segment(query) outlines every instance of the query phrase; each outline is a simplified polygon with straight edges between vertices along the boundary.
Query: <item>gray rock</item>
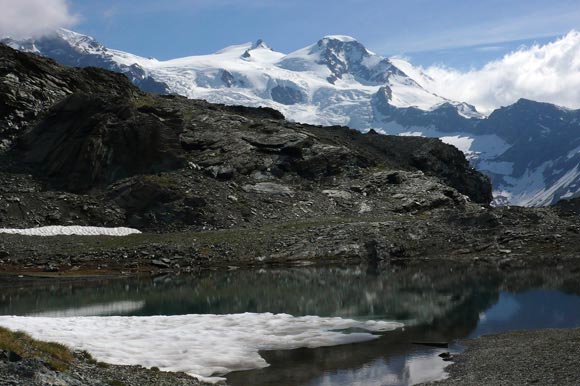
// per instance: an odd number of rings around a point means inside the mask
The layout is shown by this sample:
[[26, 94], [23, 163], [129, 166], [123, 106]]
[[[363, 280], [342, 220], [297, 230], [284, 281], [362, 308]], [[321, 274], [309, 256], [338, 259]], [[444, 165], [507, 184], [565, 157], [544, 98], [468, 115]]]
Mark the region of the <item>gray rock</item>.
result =
[[153, 260], [152, 259], [151, 264], [157, 267], [164, 268], [170, 268], [170, 265], [167, 263], [163, 261], [159, 260]]
[[351, 200], [352, 198], [352, 194], [342, 190], [322, 190], [322, 193], [326, 195], [331, 198], [347, 200]]
[[245, 185], [241, 188], [245, 191], [249, 193], [254, 193], [272, 195], [290, 196], [295, 192], [287, 186], [279, 184], [268, 182], [263, 182], [253, 185]]

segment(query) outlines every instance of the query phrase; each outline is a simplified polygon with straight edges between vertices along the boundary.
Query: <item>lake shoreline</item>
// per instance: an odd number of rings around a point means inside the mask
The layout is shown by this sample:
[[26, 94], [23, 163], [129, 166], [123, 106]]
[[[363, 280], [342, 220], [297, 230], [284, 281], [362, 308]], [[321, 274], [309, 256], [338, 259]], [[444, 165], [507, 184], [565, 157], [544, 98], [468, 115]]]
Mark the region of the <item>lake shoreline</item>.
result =
[[447, 368], [450, 376], [447, 380], [423, 384], [423, 385], [444, 386], [458, 385], [467, 386], [532, 385], [530, 384], [547, 385], [572, 386], [580, 384], [580, 373], [578, 369], [580, 365], [580, 329], [557, 329], [523, 330], [484, 336], [474, 339], [460, 341], [467, 349], [462, 353], [456, 356], [455, 362]]
[[[408, 267], [445, 265], [450, 266], [491, 268], [507, 272], [524, 268], [564, 267], [573, 272], [580, 272], [580, 250], [574, 236], [551, 238], [538, 235], [506, 236], [504, 242], [491, 240], [468, 245], [453, 241], [442, 244], [441, 235], [425, 233], [422, 242], [412, 241], [400, 242], [398, 252], [383, 253], [383, 248], [395, 248], [381, 243], [365, 241], [369, 229], [382, 231], [385, 240], [392, 239], [400, 230], [393, 228], [390, 222], [373, 222], [369, 219], [328, 225], [328, 218], [324, 225], [310, 222], [269, 228], [220, 230], [204, 232], [190, 232], [134, 235], [121, 237], [93, 236], [62, 236], [42, 237], [15, 235], [0, 235], [0, 281], [19, 276], [45, 278], [73, 278], [141, 276], [168, 274], [194, 274], [209, 270], [259, 269], [276, 267], [280, 268], [306, 266], [369, 264], [377, 266]], [[304, 240], [301, 252], [283, 246], [297, 240]], [[427, 248], [432, 241], [434, 248]]]

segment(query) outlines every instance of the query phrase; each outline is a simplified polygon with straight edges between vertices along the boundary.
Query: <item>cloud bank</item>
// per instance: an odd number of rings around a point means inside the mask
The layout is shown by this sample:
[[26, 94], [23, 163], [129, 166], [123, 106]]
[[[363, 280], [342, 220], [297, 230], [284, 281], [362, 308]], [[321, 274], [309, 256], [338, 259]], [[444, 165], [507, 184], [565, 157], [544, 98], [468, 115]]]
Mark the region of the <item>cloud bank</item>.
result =
[[423, 86], [440, 95], [453, 100], [464, 101], [474, 105], [482, 112], [488, 113], [497, 108], [511, 104], [522, 98], [551, 103], [575, 109], [580, 108], [580, 32], [572, 31], [564, 37], [551, 43], [522, 48], [505, 56], [499, 60], [490, 62], [481, 69], [464, 72], [439, 66], [420, 69], [431, 78], [422, 79]]
[[66, 0], [0, 0], [0, 36], [8, 36], [16, 38], [37, 37], [49, 32], [57, 28], [71, 26], [77, 22], [77, 16], [72, 14]]

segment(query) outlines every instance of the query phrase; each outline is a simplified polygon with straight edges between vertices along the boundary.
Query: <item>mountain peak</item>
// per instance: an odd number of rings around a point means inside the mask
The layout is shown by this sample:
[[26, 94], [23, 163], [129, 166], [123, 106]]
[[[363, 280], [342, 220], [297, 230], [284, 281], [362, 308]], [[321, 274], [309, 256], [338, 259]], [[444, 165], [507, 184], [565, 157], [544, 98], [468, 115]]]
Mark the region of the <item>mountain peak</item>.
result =
[[337, 52], [352, 51], [357, 51], [364, 55], [369, 55], [371, 54], [362, 43], [352, 37], [344, 35], [327, 35], [318, 41], [315, 46], [317, 50], [329, 50]]
[[262, 39], [258, 39], [255, 43], [253, 43], [250, 49], [250, 50], [259, 49], [265, 49], [272, 50], [270, 46]]
[[242, 59], [247, 60], [256, 60], [264, 62], [275, 62], [281, 59], [285, 55], [274, 51], [264, 40], [260, 39], [253, 43], [245, 50], [241, 56]]
[[322, 38], [324, 39], [321, 40], [334, 40], [344, 42], [356, 42], [358, 41], [354, 38], [350, 36], [346, 35], [328, 35]]

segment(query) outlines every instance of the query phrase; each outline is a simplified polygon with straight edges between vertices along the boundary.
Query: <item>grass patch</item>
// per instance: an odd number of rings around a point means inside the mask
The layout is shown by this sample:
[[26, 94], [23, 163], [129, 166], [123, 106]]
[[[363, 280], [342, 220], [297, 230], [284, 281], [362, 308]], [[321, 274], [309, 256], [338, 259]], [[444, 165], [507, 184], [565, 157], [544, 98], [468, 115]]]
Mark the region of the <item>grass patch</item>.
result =
[[25, 359], [37, 358], [46, 362], [48, 366], [57, 371], [63, 371], [67, 370], [74, 359], [73, 352], [64, 345], [59, 343], [38, 341], [32, 338], [25, 333], [20, 331], [14, 332], [0, 326], [0, 349], [13, 352]]

